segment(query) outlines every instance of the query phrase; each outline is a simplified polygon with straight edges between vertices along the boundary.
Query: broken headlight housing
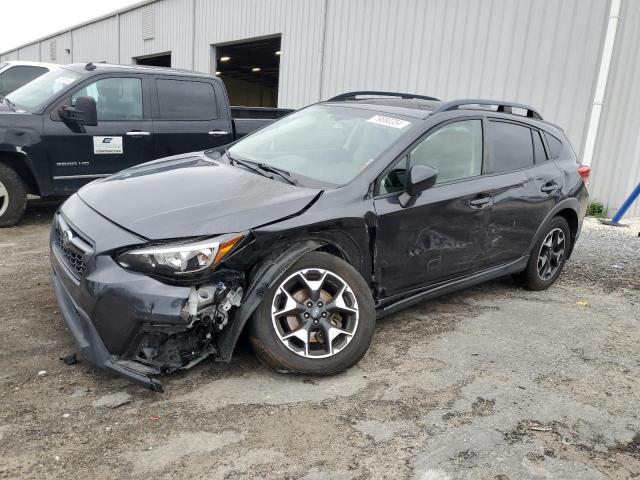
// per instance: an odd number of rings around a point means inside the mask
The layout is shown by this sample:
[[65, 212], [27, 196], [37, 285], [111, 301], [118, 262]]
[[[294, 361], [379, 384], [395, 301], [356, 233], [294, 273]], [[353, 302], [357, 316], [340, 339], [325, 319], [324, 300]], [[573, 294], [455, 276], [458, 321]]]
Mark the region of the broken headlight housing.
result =
[[195, 241], [194, 240], [151, 246], [129, 250], [114, 257], [118, 264], [124, 268], [145, 273], [167, 276], [187, 276], [201, 273], [216, 266], [228, 254], [235, 248], [247, 234], [241, 233], [235, 233], [214, 238]]

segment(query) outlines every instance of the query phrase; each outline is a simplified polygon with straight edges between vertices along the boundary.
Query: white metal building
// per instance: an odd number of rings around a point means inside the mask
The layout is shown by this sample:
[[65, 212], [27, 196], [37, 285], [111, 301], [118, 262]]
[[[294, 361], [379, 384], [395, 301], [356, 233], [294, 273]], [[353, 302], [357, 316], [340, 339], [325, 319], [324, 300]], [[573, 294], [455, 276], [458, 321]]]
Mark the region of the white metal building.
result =
[[[383, 90], [426, 94], [445, 99], [477, 97], [517, 101], [535, 106], [547, 120], [564, 127], [582, 161], [592, 164], [591, 199], [603, 202], [612, 215], [640, 178], [640, 0], [158, 0], [146, 1], [1, 54], [0, 60], [36, 60], [61, 63], [89, 62], [169, 64], [173, 67], [221, 73], [224, 80], [223, 52], [245, 45], [256, 56], [256, 43], [277, 39], [279, 64], [275, 66], [276, 90], [265, 96], [279, 106], [295, 108], [350, 90]], [[228, 88], [250, 91], [248, 83], [229, 83]], [[640, 216], [640, 201], [628, 213]]]

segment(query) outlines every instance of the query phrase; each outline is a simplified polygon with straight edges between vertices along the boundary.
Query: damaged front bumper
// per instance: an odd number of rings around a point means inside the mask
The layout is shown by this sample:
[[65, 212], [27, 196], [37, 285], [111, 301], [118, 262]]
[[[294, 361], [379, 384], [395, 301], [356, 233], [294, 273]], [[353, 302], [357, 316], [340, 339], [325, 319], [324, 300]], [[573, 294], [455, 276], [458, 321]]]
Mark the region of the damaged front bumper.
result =
[[54, 220], [50, 238], [52, 271], [51, 280], [61, 312], [79, 348], [81, 357], [98, 367], [109, 369], [139, 384], [156, 391], [163, 391], [162, 385], [155, 377], [179, 369], [189, 368], [208, 356], [217, 354], [219, 340], [242, 297], [243, 273], [222, 270], [220, 278], [199, 287], [169, 285], [145, 275], [124, 270], [113, 259], [110, 252], [123, 246], [145, 242], [107, 220], [89, 208], [75, 195], [66, 202]]

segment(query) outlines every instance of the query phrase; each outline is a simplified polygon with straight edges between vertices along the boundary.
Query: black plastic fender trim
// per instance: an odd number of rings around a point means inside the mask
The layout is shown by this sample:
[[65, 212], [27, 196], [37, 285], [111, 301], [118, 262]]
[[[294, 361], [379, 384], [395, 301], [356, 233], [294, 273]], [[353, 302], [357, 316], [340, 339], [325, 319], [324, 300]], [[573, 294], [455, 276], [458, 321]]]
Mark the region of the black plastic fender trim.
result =
[[237, 342], [244, 327], [251, 316], [262, 300], [265, 292], [277, 278], [283, 274], [290, 266], [304, 255], [321, 247], [325, 243], [313, 240], [308, 240], [294, 244], [279, 254], [271, 255], [262, 261], [251, 280], [241, 304], [229, 326], [221, 335], [218, 345], [219, 350], [216, 360], [228, 362], [230, 361]]

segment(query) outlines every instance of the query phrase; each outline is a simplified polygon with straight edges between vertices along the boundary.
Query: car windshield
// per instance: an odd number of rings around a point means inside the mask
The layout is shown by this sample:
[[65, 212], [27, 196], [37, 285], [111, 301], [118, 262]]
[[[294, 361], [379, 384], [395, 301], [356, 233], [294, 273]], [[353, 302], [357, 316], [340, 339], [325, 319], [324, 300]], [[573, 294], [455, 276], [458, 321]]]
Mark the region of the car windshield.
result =
[[27, 111], [33, 111], [53, 96], [70, 85], [76, 82], [83, 77], [83, 75], [63, 68], [46, 73], [8, 95], [7, 98], [19, 109]]
[[292, 114], [274, 123], [243, 139], [230, 148], [227, 153], [232, 157], [287, 171], [297, 177], [305, 177], [334, 186], [340, 186], [348, 183], [354, 178], [377, 157], [410, 129], [412, 122], [406, 119], [379, 113], [370, 110], [325, 104], [308, 107]]

